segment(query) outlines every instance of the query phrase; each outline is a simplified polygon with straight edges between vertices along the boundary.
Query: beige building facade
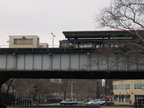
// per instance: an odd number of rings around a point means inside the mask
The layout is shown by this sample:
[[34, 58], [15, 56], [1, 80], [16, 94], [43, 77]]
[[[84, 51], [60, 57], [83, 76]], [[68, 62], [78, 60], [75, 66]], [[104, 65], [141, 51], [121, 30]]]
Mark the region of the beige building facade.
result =
[[11, 35], [13, 36], [9, 36], [9, 48], [48, 48], [48, 44], [46, 43], [39, 43], [39, 37], [36, 35], [24, 35], [26, 36], [22, 35]]
[[139, 80], [140, 79], [136, 80], [113, 80], [113, 95], [114, 93], [113, 98], [115, 104], [130, 104], [131, 101], [131, 104], [134, 104], [135, 101], [139, 99], [144, 99], [144, 80]]
[[39, 48], [48, 48], [49, 47], [47, 43], [39, 43]]

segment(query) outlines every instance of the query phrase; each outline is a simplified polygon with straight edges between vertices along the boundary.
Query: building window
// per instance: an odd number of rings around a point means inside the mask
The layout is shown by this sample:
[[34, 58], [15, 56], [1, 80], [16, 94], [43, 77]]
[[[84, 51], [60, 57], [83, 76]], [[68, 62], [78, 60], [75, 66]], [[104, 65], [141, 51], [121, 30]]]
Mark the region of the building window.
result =
[[117, 97], [114, 97], [114, 102], [117, 102]]
[[120, 84], [119, 87], [119, 89], [122, 89], [120, 90], [124, 89], [124, 85], [122, 84]]
[[117, 85], [113, 85], [113, 89], [116, 90], [118, 89]]
[[130, 94], [126, 94], [125, 97], [125, 102], [129, 102], [130, 100]]
[[31, 38], [27, 38], [21, 39], [23, 38], [17, 38], [19, 39], [14, 39], [14, 45], [33, 45], [33, 39]]
[[137, 89], [137, 84], [134, 84], [134, 89]]
[[125, 89], [127, 89], [125, 90], [130, 89], [130, 84], [125, 84]]
[[125, 97], [125, 102], [129, 102], [130, 101], [130, 97], [126, 98]]
[[135, 95], [135, 99], [144, 99], [144, 95]]
[[119, 102], [124, 102], [124, 98], [123, 97], [119, 97]]
[[144, 84], [141, 84], [141, 89], [144, 89]]
[[143, 89], [144, 88], [144, 84], [134, 84], [134, 89]]

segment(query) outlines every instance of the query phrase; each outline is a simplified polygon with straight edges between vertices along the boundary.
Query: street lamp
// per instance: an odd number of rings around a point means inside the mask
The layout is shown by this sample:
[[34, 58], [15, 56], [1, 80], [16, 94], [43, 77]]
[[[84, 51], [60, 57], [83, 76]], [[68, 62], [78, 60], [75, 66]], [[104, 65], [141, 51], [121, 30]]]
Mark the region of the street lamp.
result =
[[53, 37], [52, 38], [52, 47], [54, 47], [54, 37], [57, 37], [52, 33], [51, 33]]

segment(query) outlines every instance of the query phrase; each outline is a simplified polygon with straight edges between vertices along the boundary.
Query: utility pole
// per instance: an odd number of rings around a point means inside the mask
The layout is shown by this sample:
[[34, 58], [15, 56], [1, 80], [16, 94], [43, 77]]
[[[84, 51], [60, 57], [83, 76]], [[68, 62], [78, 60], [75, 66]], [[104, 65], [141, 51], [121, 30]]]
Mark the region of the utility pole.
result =
[[71, 81], [71, 97], [73, 100], [73, 78]]
[[105, 83], [105, 92], [106, 104], [107, 106], [107, 94], [108, 96], [107, 89], [108, 91], [107, 86], [107, 78], [106, 76]]
[[100, 99], [100, 95], [99, 86], [99, 81], [97, 81], [97, 90], [96, 95], [97, 93], [96, 98], [99, 99]]
[[73, 100], [73, 89], [74, 91], [73, 87], [75, 80], [74, 82], [72, 78], [70, 82], [71, 84], [71, 97]]

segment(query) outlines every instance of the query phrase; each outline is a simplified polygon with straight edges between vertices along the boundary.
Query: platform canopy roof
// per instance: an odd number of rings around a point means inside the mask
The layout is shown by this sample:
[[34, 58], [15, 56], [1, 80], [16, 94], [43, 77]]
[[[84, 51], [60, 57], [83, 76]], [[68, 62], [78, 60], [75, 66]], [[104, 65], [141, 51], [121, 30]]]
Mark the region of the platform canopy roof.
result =
[[[75, 40], [80, 39], [89, 39], [87, 38], [91, 39], [89, 38], [93, 39], [96, 38], [100, 38], [107, 39], [105, 38], [109, 39], [110, 37], [132, 37], [128, 39], [135, 39], [133, 38], [136, 36], [136, 32], [141, 33], [143, 33], [144, 35], [144, 30], [130, 31], [123, 31], [113, 30], [111, 31], [63, 31], [63, 33], [68, 40], [75, 39]], [[129, 38], [125, 38], [127, 39]]]

